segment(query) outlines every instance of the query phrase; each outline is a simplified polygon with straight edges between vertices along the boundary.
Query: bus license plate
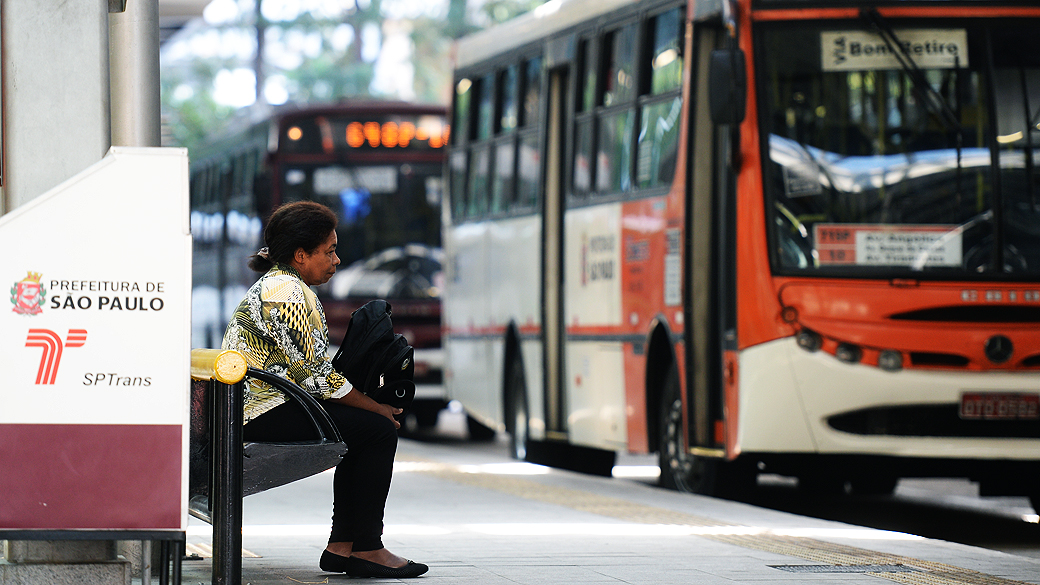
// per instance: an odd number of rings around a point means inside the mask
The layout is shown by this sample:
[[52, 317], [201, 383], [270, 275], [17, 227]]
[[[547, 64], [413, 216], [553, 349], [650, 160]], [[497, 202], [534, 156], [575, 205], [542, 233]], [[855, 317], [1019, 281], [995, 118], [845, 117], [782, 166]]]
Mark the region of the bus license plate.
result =
[[960, 415], [961, 419], [982, 420], [1040, 419], [1040, 394], [1011, 392], [968, 392], [961, 395]]

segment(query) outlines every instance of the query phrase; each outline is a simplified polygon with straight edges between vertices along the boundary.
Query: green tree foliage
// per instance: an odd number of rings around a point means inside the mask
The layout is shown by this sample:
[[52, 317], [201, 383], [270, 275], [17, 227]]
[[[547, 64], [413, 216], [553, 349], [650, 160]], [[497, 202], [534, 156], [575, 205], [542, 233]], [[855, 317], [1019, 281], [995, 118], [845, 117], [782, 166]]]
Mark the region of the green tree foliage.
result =
[[[239, 109], [265, 108], [266, 102], [324, 103], [353, 98], [382, 98], [446, 104], [450, 98], [452, 41], [466, 34], [509, 19], [541, 4], [545, 0], [445, 0], [439, 9], [426, 0], [415, 0], [406, 15], [401, 15], [406, 0], [346, 0], [342, 2], [287, 2], [283, 0], [221, 0], [217, 23], [195, 22], [164, 45], [161, 60], [161, 96], [165, 127], [164, 144], [191, 147], [224, 128], [237, 115], [247, 114]], [[411, 44], [407, 62], [390, 72], [380, 58], [390, 43], [404, 40]], [[391, 79], [411, 77], [411, 88], [384, 88], [377, 83], [380, 74]], [[229, 102], [227, 91], [233, 91], [239, 103]], [[263, 59], [257, 63], [257, 45], [262, 49]], [[257, 85], [266, 90], [256, 96]]]

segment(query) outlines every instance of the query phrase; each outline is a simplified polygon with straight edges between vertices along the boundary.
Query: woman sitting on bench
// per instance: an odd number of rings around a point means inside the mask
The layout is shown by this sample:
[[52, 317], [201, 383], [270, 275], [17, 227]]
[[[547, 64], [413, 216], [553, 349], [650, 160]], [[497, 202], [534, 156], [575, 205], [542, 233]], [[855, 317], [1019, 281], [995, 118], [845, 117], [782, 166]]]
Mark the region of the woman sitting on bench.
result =
[[[322, 307], [311, 287], [327, 282], [337, 270], [337, 216], [328, 208], [315, 202], [296, 202], [279, 207], [270, 218], [264, 232], [266, 246], [249, 259], [249, 267], [264, 275], [251, 287], [236, 310], [224, 335], [223, 348], [243, 352], [250, 366], [288, 378], [318, 398], [335, 423], [349, 450], [335, 469], [331, 536], [319, 562], [321, 570], [359, 577], [417, 577], [429, 569], [426, 565], [409, 561], [388, 551], [382, 544], [383, 515], [392, 475], [400, 423], [393, 418], [403, 410], [376, 402], [356, 390], [333, 367], [328, 356], [328, 332]], [[258, 380], [250, 380], [245, 389], [243, 438], [247, 441], [286, 442], [312, 440], [304, 409], [289, 401], [283, 393]]]

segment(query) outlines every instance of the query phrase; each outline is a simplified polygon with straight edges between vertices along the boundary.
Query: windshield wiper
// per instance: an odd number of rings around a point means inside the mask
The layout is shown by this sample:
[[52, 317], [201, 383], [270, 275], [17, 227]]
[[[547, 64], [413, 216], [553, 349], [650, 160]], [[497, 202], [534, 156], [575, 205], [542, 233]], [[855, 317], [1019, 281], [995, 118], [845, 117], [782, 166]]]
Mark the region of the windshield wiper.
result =
[[962, 165], [963, 129], [958, 117], [946, 100], [929, 82], [911, 55], [904, 49], [904, 45], [891, 26], [875, 8], [863, 9], [861, 14], [873, 27], [877, 33], [884, 41], [904, 72], [910, 79], [916, 94], [926, 107], [939, 121], [947, 132], [953, 131], [955, 140], [956, 156], [955, 182], [957, 201], [962, 199]]
[[961, 133], [961, 126], [957, 116], [942, 95], [937, 92], [927, 80], [922, 71], [908, 52], [904, 50], [904, 45], [890, 25], [883, 18], [875, 8], [863, 10], [863, 14], [882, 38], [902, 69], [910, 78], [917, 93], [926, 106], [939, 120], [946, 130], [956, 131], [959, 137]]

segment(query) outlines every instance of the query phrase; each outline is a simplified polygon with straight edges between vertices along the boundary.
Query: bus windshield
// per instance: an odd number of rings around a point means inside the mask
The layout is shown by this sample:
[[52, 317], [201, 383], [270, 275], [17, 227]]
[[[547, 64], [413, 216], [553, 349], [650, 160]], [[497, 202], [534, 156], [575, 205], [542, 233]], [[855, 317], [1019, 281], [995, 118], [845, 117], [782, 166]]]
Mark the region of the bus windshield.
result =
[[758, 84], [765, 165], [763, 171], [773, 264], [776, 273], [863, 277], [1036, 279], [1040, 274], [1040, 100], [1040, 54], [1035, 49], [1036, 24], [1019, 21], [886, 21], [875, 15], [864, 20], [770, 26], [760, 28]]
[[436, 163], [416, 163], [363, 165], [326, 164], [289, 164], [281, 171], [284, 201], [313, 200], [328, 206], [339, 216], [337, 253], [341, 260], [341, 270], [391, 248], [412, 244], [433, 248], [440, 247], [440, 210], [442, 183], [442, 167]]

